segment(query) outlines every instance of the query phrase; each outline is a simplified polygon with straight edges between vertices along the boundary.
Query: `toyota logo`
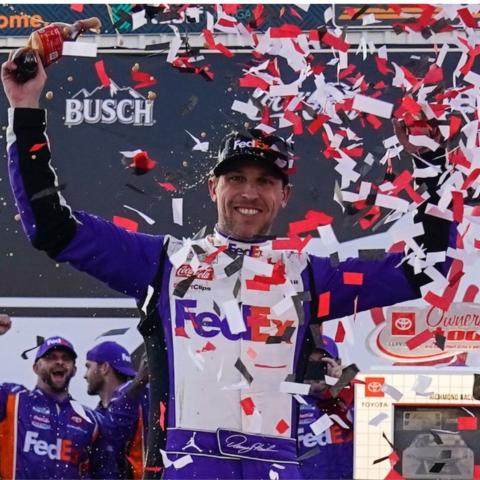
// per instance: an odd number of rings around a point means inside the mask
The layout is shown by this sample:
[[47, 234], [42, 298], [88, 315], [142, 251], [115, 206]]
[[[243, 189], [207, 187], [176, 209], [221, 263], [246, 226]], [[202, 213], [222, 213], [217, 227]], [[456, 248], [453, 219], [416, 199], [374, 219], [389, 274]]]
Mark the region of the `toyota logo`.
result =
[[395, 326], [398, 330], [402, 331], [406, 331], [412, 328], [413, 324], [412, 320], [410, 318], [406, 317], [400, 317], [395, 320]]
[[367, 385], [367, 389], [372, 393], [377, 393], [382, 391], [382, 383], [378, 382], [369, 382]]

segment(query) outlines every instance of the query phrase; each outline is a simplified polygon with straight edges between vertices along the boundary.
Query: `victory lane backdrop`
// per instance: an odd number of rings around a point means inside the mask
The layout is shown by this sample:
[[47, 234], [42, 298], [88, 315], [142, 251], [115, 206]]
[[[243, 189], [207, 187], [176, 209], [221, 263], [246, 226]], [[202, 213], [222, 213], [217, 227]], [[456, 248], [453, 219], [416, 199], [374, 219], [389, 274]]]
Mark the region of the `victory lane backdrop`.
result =
[[[48, 130], [54, 163], [67, 201], [73, 209], [85, 210], [110, 220], [116, 215], [138, 222], [138, 230], [147, 233], [170, 233], [179, 237], [192, 235], [205, 225], [213, 227], [215, 208], [208, 196], [206, 180], [214, 164], [219, 141], [231, 129], [260, 123], [230, 109], [234, 100], [247, 101], [253, 90], [239, 87], [238, 80], [251, 57], [249, 53], [238, 53], [232, 59], [216, 54], [205, 54], [215, 76], [214, 81], [207, 81], [199, 75], [180, 72], [167, 63], [163, 54], [138, 55], [101, 53], [96, 59], [66, 57], [48, 68], [48, 79], [42, 103], [48, 110]], [[0, 297], [115, 297], [120, 295], [66, 265], [55, 264], [43, 253], [35, 251], [25, 238], [20, 223], [14, 220], [16, 212], [9, 187], [5, 153], [0, 177], [0, 269], [2, 273]], [[297, 173], [292, 176], [294, 187], [291, 202], [278, 221], [274, 233], [286, 235], [289, 222], [303, 219], [306, 212], [311, 209], [325, 212], [334, 217], [333, 228], [340, 241], [372, 234], [370, 230], [362, 231], [352, 217], [343, 213], [341, 207], [333, 200], [335, 180], [340, 181], [340, 176], [334, 169], [337, 163], [332, 159], [326, 159], [322, 153], [325, 147], [319, 132], [312, 136], [306, 130], [302, 136], [294, 136]], [[123, 112], [123, 119], [112, 118], [112, 109], [105, 119], [97, 118], [95, 123], [86, 123], [77, 112], [66, 117], [66, 104], [73, 99], [82, 102], [87, 99], [99, 104], [109, 98], [111, 106], [125, 100], [139, 102], [143, 110], [137, 114], [138, 126], [131, 123], [134, 119], [128, 107]], [[368, 125], [364, 137], [364, 156], [371, 151], [378, 163], [385, 151], [381, 141], [393, 135], [389, 120], [383, 120], [383, 127], [377, 130]], [[144, 175], [135, 175], [121, 151], [131, 151], [144, 150], [157, 165]], [[362, 59], [362, 55], [351, 55], [349, 59], [368, 75], [367, 81], [373, 83], [382, 80], [372, 58]], [[137, 62], [141, 72], [147, 72], [156, 79], [156, 84], [135, 90], [130, 71]], [[173, 223], [171, 198], [183, 198], [183, 227]], [[102, 59], [106, 70], [114, 88], [102, 86], [93, 64]], [[4, 146], [7, 121], [7, 102], [5, 96], [0, 96], [0, 121]], [[411, 53], [407, 51], [390, 54], [390, 59], [401, 65], [411, 64]], [[382, 182], [385, 166], [373, 166], [369, 180], [378, 183]], [[202, 142], [209, 141], [209, 152], [193, 151], [195, 143], [186, 130]], [[444, 71], [453, 70], [458, 61], [458, 54], [452, 52], [444, 63]], [[393, 101], [402, 93], [393, 88], [383, 91], [382, 100]], [[145, 114], [148, 91], [155, 92], [151, 115]], [[136, 209], [156, 220], [151, 226], [124, 204]], [[327, 82], [336, 79], [336, 67], [325, 70]], [[408, 166], [409, 158], [404, 158], [402, 163], [396, 159], [395, 167], [400, 171]], [[327, 53], [317, 54], [319, 62], [326, 64], [332, 57]], [[168, 191], [158, 183], [171, 183], [177, 191]], [[314, 88], [305, 82], [302, 89], [308, 95]], [[371, 168], [363, 163], [363, 157], [358, 160], [359, 170]], [[288, 136], [291, 129], [279, 129], [278, 134]], [[425, 59], [435, 55], [427, 52], [422, 54]], [[79, 124], [65, 125], [73, 120]], [[2, 63], [7, 55], [0, 55]]]

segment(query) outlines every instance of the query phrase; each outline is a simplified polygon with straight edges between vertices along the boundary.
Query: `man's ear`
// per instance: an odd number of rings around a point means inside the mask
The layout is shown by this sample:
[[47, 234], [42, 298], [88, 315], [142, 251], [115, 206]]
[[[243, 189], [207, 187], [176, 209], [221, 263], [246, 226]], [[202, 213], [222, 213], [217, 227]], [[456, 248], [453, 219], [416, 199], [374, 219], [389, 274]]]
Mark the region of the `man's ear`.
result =
[[37, 376], [38, 374], [38, 362], [35, 362], [32, 366], [33, 371]]
[[283, 187], [283, 197], [281, 203], [282, 208], [284, 208], [287, 206], [291, 193], [292, 188], [291, 184], [288, 184]]
[[216, 202], [217, 198], [216, 190], [218, 183], [218, 178], [213, 176], [210, 176], [208, 180], [208, 188], [210, 197], [213, 202]]
[[77, 371], [77, 367], [75, 364], [73, 370], [72, 374], [72, 378], [76, 375]]

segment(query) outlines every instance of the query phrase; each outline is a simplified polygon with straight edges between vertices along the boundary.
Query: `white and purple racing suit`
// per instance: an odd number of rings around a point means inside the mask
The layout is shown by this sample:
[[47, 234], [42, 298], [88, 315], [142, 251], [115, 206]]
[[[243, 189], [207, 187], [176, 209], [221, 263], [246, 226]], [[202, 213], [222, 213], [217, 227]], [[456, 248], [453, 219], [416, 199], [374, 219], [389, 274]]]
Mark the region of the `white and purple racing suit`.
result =
[[[144, 315], [157, 332], [155, 371], [159, 379], [151, 379], [151, 388], [159, 393], [150, 406], [158, 414], [151, 430], [159, 434], [154, 450], [161, 451], [162, 465], [147, 465], [147, 473], [162, 472], [165, 478], [299, 478], [296, 441], [298, 406], [292, 394], [280, 390], [280, 384], [288, 378], [300, 380], [310, 345], [309, 326], [316, 317], [319, 295], [322, 299], [323, 320], [345, 316], [355, 312], [419, 297], [418, 286], [409, 266], [399, 265], [404, 254], [394, 253], [375, 260], [349, 259], [334, 266], [329, 259], [276, 248], [274, 239], [261, 239], [248, 243], [229, 238], [218, 231], [204, 238], [181, 241], [168, 235], [156, 236], [129, 232], [91, 214], [71, 211], [58, 191], [56, 175], [51, 166], [44, 110], [12, 108], [9, 112], [8, 157], [10, 180], [25, 231], [32, 244], [59, 262], [66, 262], [104, 282], [114, 289], [137, 299]], [[344, 283], [344, 272], [358, 272], [363, 280], [354, 284]], [[37, 144], [34, 160], [29, 149]]]

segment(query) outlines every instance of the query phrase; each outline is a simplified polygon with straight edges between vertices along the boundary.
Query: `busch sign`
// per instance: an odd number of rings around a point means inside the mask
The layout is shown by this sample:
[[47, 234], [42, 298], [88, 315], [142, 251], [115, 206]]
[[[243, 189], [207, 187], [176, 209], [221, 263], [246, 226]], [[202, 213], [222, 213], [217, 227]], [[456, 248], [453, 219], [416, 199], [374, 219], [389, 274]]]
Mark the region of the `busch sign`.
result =
[[92, 98], [99, 91], [106, 90], [103, 86], [98, 87], [91, 92], [83, 89], [76, 93], [72, 98], [66, 99], [65, 114], [65, 125], [70, 126], [79, 125], [83, 123], [93, 124], [97, 123], [112, 124], [116, 122], [137, 126], [151, 126], [154, 124], [153, 115], [153, 110], [154, 102], [147, 99], [131, 87], [119, 87], [111, 80], [110, 89], [110, 98]]

